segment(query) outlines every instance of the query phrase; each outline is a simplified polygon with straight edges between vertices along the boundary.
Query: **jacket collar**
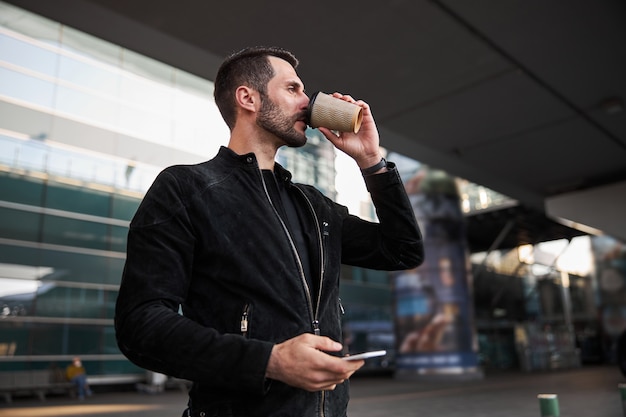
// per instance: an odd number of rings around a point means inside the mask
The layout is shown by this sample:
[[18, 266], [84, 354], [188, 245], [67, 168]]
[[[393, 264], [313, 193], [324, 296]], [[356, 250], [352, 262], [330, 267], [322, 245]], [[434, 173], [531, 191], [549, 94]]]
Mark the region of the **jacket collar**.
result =
[[[241, 155], [238, 154], [226, 146], [221, 146], [218, 153], [217, 157], [226, 163], [238, 166], [253, 166], [258, 169], [258, 165], [256, 157], [253, 152]], [[292, 178], [292, 174], [278, 163], [275, 161], [274, 170], [277, 178], [280, 178], [287, 182], [290, 182]]]

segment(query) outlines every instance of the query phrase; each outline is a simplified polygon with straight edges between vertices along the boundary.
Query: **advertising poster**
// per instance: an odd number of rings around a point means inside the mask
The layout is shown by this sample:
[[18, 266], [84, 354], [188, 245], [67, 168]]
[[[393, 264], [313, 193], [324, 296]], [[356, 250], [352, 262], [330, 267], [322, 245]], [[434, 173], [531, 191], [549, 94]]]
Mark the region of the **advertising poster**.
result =
[[465, 236], [464, 218], [461, 209], [459, 196], [454, 178], [442, 172], [421, 169], [416, 176], [406, 182], [407, 190], [423, 235], [425, 247], [425, 262], [417, 269], [398, 272], [393, 275], [394, 301], [394, 314], [397, 350], [396, 375], [456, 375], [466, 377], [483, 377], [478, 368], [477, 345], [473, 322], [473, 309], [471, 293], [471, 272]]
[[[603, 348], [606, 359], [611, 363], [618, 361], [624, 361], [626, 370], [626, 245], [619, 240], [606, 236], [594, 236], [591, 241], [594, 256], [596, 273], [598, 285], [598, 291], [603, 339]], [[622, 338], [622, 344], [617, 343]]]

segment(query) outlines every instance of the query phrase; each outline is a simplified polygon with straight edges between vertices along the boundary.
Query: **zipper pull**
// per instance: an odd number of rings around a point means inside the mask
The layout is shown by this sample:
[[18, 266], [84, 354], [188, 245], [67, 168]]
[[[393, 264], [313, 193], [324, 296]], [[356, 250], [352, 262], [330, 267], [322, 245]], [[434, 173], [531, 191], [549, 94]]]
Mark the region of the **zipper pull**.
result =
[[329, 223], [325, 221], [323, 221], [322, 226], [323, 226], [323, 230], [322, 233], [324, 237], [330, 236], [329, 235]]
[[246, 305], [242, 315], [240, 325], [240, 329], [243, 335], [247, 334], [248, 328], [248, 306]]
[[242, 316], [240, 328], [242, 333], [246, 333], [248, 329], [248, 322], [247, 315], [245, 312], [243, 316]]
[[313, 324], [314, 332], [315, 335], [319, 336], [321, 333], [319, 326], [319, 322], [318, 320], [314, 320], [312, 324]]
[[341, 298], [338, 299], [339, 303], [340, 310], [342, 315], [345, 315], [345, 310], [342, 304]]

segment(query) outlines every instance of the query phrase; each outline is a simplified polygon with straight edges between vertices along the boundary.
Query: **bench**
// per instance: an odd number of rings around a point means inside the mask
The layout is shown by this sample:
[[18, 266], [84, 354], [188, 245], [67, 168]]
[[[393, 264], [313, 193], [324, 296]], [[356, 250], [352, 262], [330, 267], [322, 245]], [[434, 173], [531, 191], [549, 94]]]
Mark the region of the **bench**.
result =
[[76, 389], [75, 385], [65, 379], [61, 372], [50, 370], [31, 370], [27, 371], [10, 371], [0, 372], [0, 395], [2, 395], [7, 403], [11, 403], [13, 394], [34, 394], [43, 402], [47, 393], [67, 393], [72, 397], [76, 397]]

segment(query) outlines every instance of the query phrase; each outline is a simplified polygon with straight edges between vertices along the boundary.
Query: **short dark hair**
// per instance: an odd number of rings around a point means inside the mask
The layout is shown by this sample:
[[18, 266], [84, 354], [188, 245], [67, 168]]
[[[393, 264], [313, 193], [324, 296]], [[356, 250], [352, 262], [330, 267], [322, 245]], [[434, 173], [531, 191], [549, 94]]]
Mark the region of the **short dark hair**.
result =
[[249, 47], [228, 56], [221, 65], [216, 75], [214, 89], [214, 99], [223, 118], [231, 130], [235, 126], [236, 116], [235, 91], [239, 86], [243, 85], [253, 88], [265, 96], [267, 84], [275, 74], [267, 56], [274, 56], [289, 62], [295, 69], [298, 65], [298, 60], [290, 51], [277, 47], [269, 47], [258, 46]]

